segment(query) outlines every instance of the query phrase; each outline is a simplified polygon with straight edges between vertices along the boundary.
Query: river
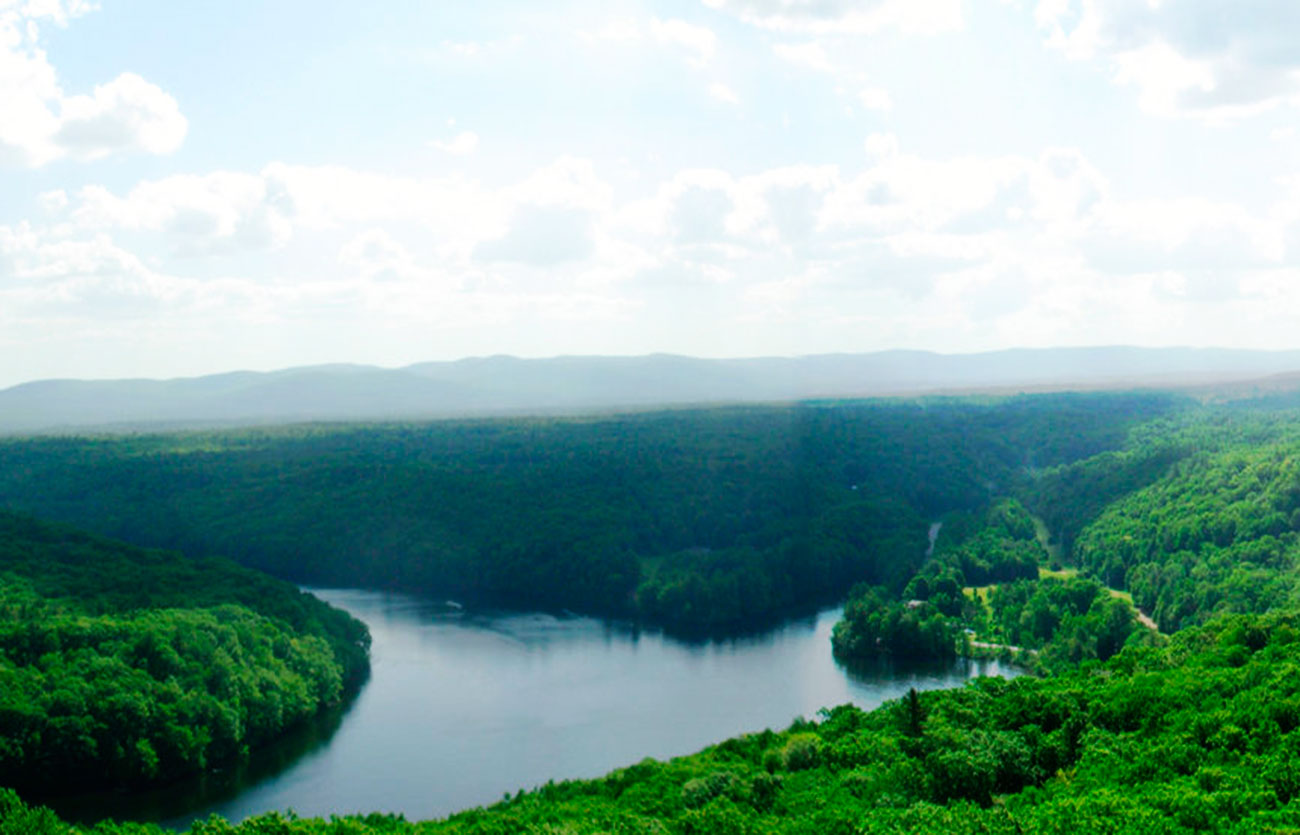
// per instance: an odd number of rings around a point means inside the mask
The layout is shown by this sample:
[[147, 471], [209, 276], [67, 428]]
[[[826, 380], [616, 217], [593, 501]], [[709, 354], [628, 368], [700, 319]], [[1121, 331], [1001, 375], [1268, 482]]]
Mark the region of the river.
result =
[[240, 766], [143, 795], [80, 798], [52, 804], [64, 815], [83, 822], [105, 816], [158, 821], [177, 829], [214, 812], [236, 821], [264, 811], [291, 809], [304, 816], [377, 811], [402, 812], [409, 820], [436, 817], [501, 799], [504, 793], [560, 779], [597, 776], [648, 757], [663, 758], [689, 753], [742, 732], [784, 728], [797, 716], [814, 717], [820, 708], [849, 702], [869, 708], [916, 689], [956, 686], [975, 674], [1014, 674], [993, 662], [963, 661], [925, 669], [878, 668], [852, 673], [834, 663], [828, 636], [840, 610], [828, 610], [758, 636], [695, 644], [586, 617], [559, 618], [540, 614], [468, 613], [413, 596], [356, 590], [314, 590], [317, 595], [368, 623], [373, 637], [371, 677], [354, 701]]

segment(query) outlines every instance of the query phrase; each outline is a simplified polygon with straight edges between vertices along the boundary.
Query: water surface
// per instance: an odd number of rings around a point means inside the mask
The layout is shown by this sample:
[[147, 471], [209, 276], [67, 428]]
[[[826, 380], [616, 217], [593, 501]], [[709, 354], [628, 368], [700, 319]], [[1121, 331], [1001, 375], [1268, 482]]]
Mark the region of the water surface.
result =
[[412, 819], [436, 817], [501, 799], [503, 794], [555, 780], [597, 776], [648, 757], [663, 758], [689, 753], [742, 732], [785, 728], [796, 716], [813, 717], [820, 708], [851, 702], [869, 708], [916, 689], [956, 686], [973, 675], [1006, 673], [994, 662], [967, 662], [910, 670], [885, 667], [851, 674], [833, 662], [829, 638], [838, 608], [758, 636], [695, 645], [590, 618], [526, 614], [470, 614], [413, 596], [354, 590], [318, 590], [314, 593], [368, 623], [373, 637], [371, 678], [352, 704], [253, 758], [247, 765], [147, 795], [60, 809], [81, 820], [101, 815], [160, 820], [178, 828], [214, 812], [235, 821], [271, 809], [291, 809], [304, 816], [392, 810]]

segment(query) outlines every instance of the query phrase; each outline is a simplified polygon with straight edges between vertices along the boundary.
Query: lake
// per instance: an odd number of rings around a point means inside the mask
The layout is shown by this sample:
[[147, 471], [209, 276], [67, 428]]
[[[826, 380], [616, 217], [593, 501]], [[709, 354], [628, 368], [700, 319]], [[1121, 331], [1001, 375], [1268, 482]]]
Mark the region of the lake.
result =
[[820, 708], [851, 702], [868, 709], [915, 689], [957, 686], [974, 675], [1015, 675], [992, 661], [965, 661], [922, 669], [879, 668], [850, 673], [833, 660], [828, 636], [841, 611], [835, 608], [757, 636], [695, 644], [597, 619], [536, 614], [472, 613], [409, 595], [353, 590], [313, 590], [319, 596], [368, 623], [373, 637], [371, 677], [354, 701], [254, 756], [248, 763], [142, 795], [80, 798], [51, 804], [64, 815], [83, 822], [104, 816], [159, 821], [177, 829], [214, 812], [236, 821], [264, 811], [291, 809], [304, 816], [391, 810], [412, 819], [436, 817], [502, 799], [503, 794], [555, 780], [597, 776], [648, 757], [662, 759], [691, 752], [739, 733], [787, 727], [796, 716], [814, 717]]

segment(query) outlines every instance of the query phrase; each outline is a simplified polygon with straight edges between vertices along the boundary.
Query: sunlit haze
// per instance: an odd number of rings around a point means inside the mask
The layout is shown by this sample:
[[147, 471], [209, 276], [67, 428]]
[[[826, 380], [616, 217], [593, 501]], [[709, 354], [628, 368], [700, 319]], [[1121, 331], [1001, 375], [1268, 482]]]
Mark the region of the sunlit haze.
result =
[[912, 348], [966, 353], [1019, 346], [1112, 345], [1293, 348], [1300, 314], [1300, 5], [1291, 0], [1245, 2], [1098, 0], [707, 0], [696, 2], [307, 3], [0, 0], [0, 386], [47, 377], [172, 376], [332, 362], [396, 365], [474, 355], [639, 354], [659, 351], [721, 358]]

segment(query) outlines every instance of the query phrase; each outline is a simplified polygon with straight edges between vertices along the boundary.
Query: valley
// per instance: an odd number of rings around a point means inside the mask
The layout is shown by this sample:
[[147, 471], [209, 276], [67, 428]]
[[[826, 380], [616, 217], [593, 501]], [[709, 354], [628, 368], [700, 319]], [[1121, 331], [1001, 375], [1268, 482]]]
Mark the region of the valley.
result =
[[[1296, 518], [1300, 518], [1300, 434], [1286, 409], [1204, 405], [1163, 393], [1102, 393], [894, 401], [854, 401], [563, 418], [299, 426], [177, 433], [14, 438], [0, 443], [0, 497], [17, 514], [10, 517], [4, 673], [12, 683], [62, 670], [26, 638], [33, 609], [187, 619], [185, 629], [220, 635], [204, 623], [249, 594], [181, 571], [187, 565], [222, 565], [218, 553], [297, 582], [350, 584], [319, 594], [373, 625], [373, 680], [347, 673], [357, 663], [338, 646], [356, 701], [337, 688], [285, 727], [339, 703], [318, 740], [272, 768], [256, 765], [271, 736], [211, 752], [198, 769], [256, 775], [251, 782], [205, 779], [169, 787], [149, 768], [167, 733], [89, 711], [85, 748], [118, 764], [106, 773], [115, 804], [55, 788], [48, 732], [13, 735], [34, 709], [68, 719], [87, 709], [30, 695], [1, 712], [11, 775], [31, 775], [24, 762], [51, 762], [38, 784], [10, 776], [9, 817], [35, 827], [42, 799], [73, 819], [150, 818], [187, 830], [195, 812], [248, 820], [234, 831], [261, 832], [285, 806], [320, 817], [373, 808], [446, 822], [410, 825], [372, 815], [333, 824], [304, 819], [284, 831], [498, 831], [563, 819], [585, 832], [658, 820], [677, 832], [730, 827], [799, 831], [812, 820], [915, 820], [918, 827], [989, 826], [988, 808], [1015, 809], [1028, 821], [1074, 796], [1064, 775], [1085, 767], [1094, 788], [1114, 777], [1091, 766], [1104, 734], [1136, 734], [1156, 749], [1186, 739], [1184, 714], [1134, 720], [1111, 715], [1136, 687], [1226, 688], [1248, 701], [1273, 690], [1249, 670], [1267, 656], [1282, 677], [1290, 664], [1290, 607], [1300, 596]], [[1143, 792], [1216, 792], [1203, 769], [1252, 769], [1204, 740], [1175, 771], [1141, 783]], [[169, 638], [182, 660], [137, 668], [165, 705], [196, 638]], [[140, 563], [169, 567], [165, 587], [193, 605], [192, 616], [153, 591]], [[1269, 802], [1235, 799], [1237, 821], [1285, 806], [1278, 783]], [[1277, 733], [1242, 729], [1265, 758], [1290, 732], [1280, 717]], [[151, 547], [183, 548], [186, 557], [77, 533], [69, 523]], [[100, 675], [77, 654], [67, 673], [97, 688]], [[1020, 667], [987, 667], [961, 657], [1010, 653]], [[128, 651], [112, 632], [96, 639], [102, 655]], [[46, 645], [66, 654], [81, 644], [62, 634]], [[960, 683], [973, 671], [1017, 678]], [[660, 801], [624, 803], [652, 787]], [[247, 648], [233, 660], [269, 664]], [[148, 823], [121, 823], [120, 832], [150, 831]], [[1124, 805], [1089, 810], [1104, 818]]]

